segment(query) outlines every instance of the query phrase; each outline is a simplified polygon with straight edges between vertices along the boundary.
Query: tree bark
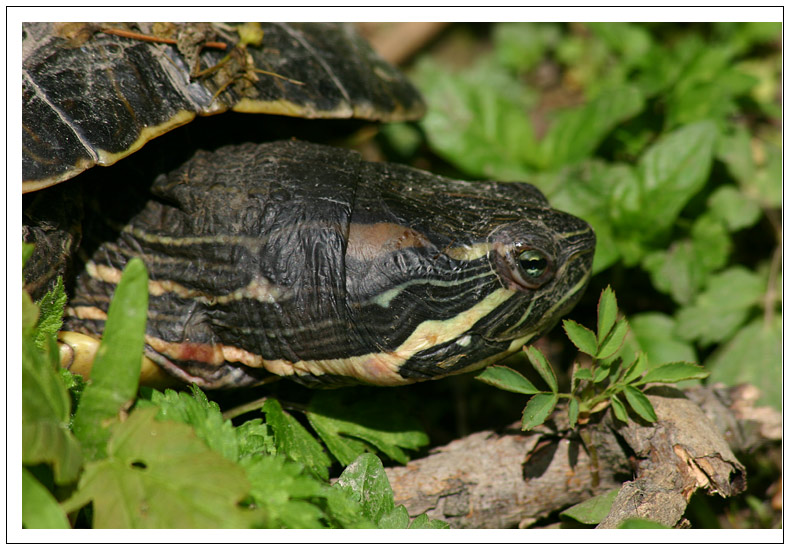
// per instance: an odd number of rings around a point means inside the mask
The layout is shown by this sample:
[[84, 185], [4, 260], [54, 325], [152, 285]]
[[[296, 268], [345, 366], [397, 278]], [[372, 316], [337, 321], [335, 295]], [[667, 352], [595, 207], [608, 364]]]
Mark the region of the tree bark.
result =
[[458, 528], [498, 528], [529, 527], [545, 517], [619, 486], [620, 492], [600, 528], [616, 527], [625, 517], [640, 517], [672, 526], [680, 525], [689, 498], [698, 489], [728, 497], [745, 490], [747, 473], [732, 452], [751, 450], [781, 437], [781, 414], [771, 408], [755, 406], [756, 392], [751, 386], [698, 388], [683, 393], [668, 386], [656, 386], [647, 392], [659, 419], [655, 424], [618, 422], [609, 411], [577, 430], [569, 429], [566, 410], [557, 410], [544, 425], [532, 432], [521, 432], [517, 427], [498, 432], [480, 432], [455, 441], [407, 465], [386, 469], [398, 505], [403, 503], [413, 516], [425, 513]]

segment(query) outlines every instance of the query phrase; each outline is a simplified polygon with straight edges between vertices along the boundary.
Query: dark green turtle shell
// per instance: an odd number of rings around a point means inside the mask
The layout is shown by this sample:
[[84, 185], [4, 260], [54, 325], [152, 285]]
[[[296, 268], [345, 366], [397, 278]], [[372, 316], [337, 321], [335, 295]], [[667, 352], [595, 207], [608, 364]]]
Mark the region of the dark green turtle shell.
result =
[[[31, 191], [64, 181], [95, 165], [109, 165], [141, 148], [147, 141], [193, 119], [197, 115], [210, 115], [229, 110], [310, 118], [355, 118], [382, 121], [417, 119], [425, 110], [420, 96], [402, 74], [377, 56], [351, 25], [322, 23], [285, 24], [281, 23], [240, 24], [200, 23], [173, 24], [23, 23], [23, 191]], [[177, 41], [176, 45], [108, 34], [118, 29], [132, 31], [139, 35]], [[253, 40], [239, 41], [250, 29], [259, 32]]]
[[65, 325], [68, 329], [100, 336], [110, 296], [129, 257], [141, 257], [151, 273], [146, 353], [172, 376], [210, 389], [254, 385], [272, 373], [312, 385], [334, 385], [350, 381], [381, 385], [406, 384], [478, 368], [513, 352], [547, 331], [580, 297], [591, 270], [595, 236], [586, 222], [551, 208], [537, 188], [524, 183], [468, 182], [445, 178], [397, 164], [365, 162], [357, 152], [296, 141], [224, 146], [213, 152], [199, 151], [185, 165], [155, 179], [149, 195], [133, 196], [131, 185], [122, 186], [123, 193], [88, 193], [96, 204], [86, 206], [86, 219], [95, 225], [86, 228], [84, 249], [93, 251], [78, 278]]

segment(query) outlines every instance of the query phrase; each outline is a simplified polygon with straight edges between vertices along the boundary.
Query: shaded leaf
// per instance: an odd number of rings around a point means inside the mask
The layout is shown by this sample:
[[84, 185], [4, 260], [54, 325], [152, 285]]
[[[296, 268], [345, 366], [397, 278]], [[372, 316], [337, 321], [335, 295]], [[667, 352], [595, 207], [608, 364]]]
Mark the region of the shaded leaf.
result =
[[744, 194], [736, 186], [729, 185], [720, 187], [713, 192], [708, 200], [712, 215], [724, 223], [730, 231], [735, 231], [752, 226], [758, 221], [762, 213], [760, 209], [759, 204]]
[[43, 349], [47, 340], [52, 336], [56, 336], [62, 325], [63, 312], [67, 299], [62, 278], [58, 276], [55, 286], [44, 295], [38, 303], [40, 311], [36, 332], [36, 344]]
[[616, 488], [604, 493], [593, 497], [571, 507], [560, 513], [561, 518], [569, 518], [584, 524], [595, 525], [601, 522], [607, 516], [616, 497], [619, 492], [620, 488]]
[[610, 367], [599, 367], [596, 371], [593, 381], [596, 384], [603, 382], [610, 374]]
[[654, 409], [646, 396], [639, 390], [632, 386], [625, 386], [623, 392], [631, 408], [641, 417], [649, 422], [655, 422], [657, 419]]
[[543, 423], [548, 417], [554, 409], [558, 400], [557, 394], [549, 393], [541, 393], [533, 396], [528, 402], [523, 411], [522, 418], [522, 430], [530, 430]]
[[579, 412], [579, 400], [575, 396], [570, 399], [569, 403], [568, 410], [569, 423], [571, 428], [575, 428], [576, 424], [578, 420]]
[[620, 421], [624, 423], [628, 423], [628, 416], [627, 411], [624, 404], [616, 395], [612, 395], [610, 399], [613, 411], [616, 418]]
[[377, 525], [383, 516], [390, 513], [395, 507], [393, 493], [380, 459], [376, 455], [369, 453], [363, 453], [353, 463], [347, 466], [339, 478], [337, 484], [350, 490], [362, 507], [365, 517]]
[[635, 359], [627, 369], [623, 377], [623, 382], [627, 384], [639, 378], [647, 367], [647, 358], [644, 353], [639, 353]]
[[574, 378], [578, 380], [586, 380], [588, 381], [593, 379], [593, 375], [589, 368], [580, 368], [574, 372]]
[[558, 384], [556, 376], [551, 366], [541, 351], [533, 346], [531, 346], [525, 350], [528, 358], [533, 367], [537, 370], [540, 375], [554, 394], [558, 391]]
[[512, 392], [530, 395], [540, 392], [530, 381], [517, 371], [508, 367], [494, 365], [486, 368], [474, 378], [480, 381], [504, 390]]
[[27, 469], [22, 467], [22, 524], [25, 529], [67, 529], [71, 527], [65, 513], [55, 498]]
[[597, 340], [599, 348], [609, 334], [615, 323], [618, 312], [618, 308], [616, 298], [611, 286], [607, 286], [601, 293], [598, 304], [598, 322], [597, 327], [598, 329]]
[[266, 400], [262, 408], [266, 416], [267, 425], [272, 429], [276, 446], [279, 452], [296, 462], [303, 464], [310, 473], [323, 480], [328, 480], [328, 467], [332, 464], [320, 443], [294, 418], [283, 410], [278, 401], [272, 398]]

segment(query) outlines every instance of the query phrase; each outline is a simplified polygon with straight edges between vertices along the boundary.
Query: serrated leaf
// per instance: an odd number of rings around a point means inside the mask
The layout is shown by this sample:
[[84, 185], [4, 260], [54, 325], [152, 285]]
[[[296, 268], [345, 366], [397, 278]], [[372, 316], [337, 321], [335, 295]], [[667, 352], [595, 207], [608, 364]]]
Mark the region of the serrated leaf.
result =
[[378, 527], [381, 529], [405, 529], [409, 528], [410, 518], [405, 506], [400, 505], [381, 517], [378, 523]]
[[541, 393], [533, 396], [528, 402], [523, 411], [522, 418], [522, 431], [530, 430], [543, 423], [553, 411], [558, 401], [558, 395], [551, 393]]
[[568, 407], [568, 411], [569, 423], [571, 428], [575, 428], [576, 424], [578, 420], [580, 403], [579, 405], [579, 399], [574, 396], [570, 399]]
[[308, 406], [307, 416], [311, 425], [341, 464], [348, 465], [369, 448], [365, 443], [380, 450], [392, 459], [405, 464], [410, 459], [404, 449], [415, 450], [428, 443], [428, 438], [413, 415], [407, 414], [408, 407], [391, 392], [375, 392], [368, 396], [360, 396], [359, 392], [338, 390], [331, 392], [316, 392]]
[[278, 401], [272, 398], [266, 400], [262, 408], [266, 416], [267, 425], [271, 428], [274, 434], [275, 444], [279, 452], [296, 462], [303, 464], [316, 477], [323, 480], [328, 480], [328, 468], [331, 464], [331, 461], [318, 441], [295, 419], [289, 414], [284, 411]]
[[250, 486], [241, 467], [208, 448], [194, 433], [191, 427], [179, 423], [155, 421], [156, 408], [134, 410], [125, 421], [114, 425], [106, 449], [106, 457], [87, 464], [76, 492], [62, 505], [67, 512], [73, 512], [93, 501], [93, 528], [235, 528], [250, 527], [259, 516], [241, 509], [238, 504], [249, 492]]
[[673, 383], [685, 380], [706, 378], [709, 374], [701, 367], [694, 364], [682, 362], [676, 362], [662, 365], [654, 369], [649, 370], [639, 382], [639, 384], [656, 383]]
[[67, 529], [71, 527], [65, 513], [55, 498], [27, 469], [22, 467], [22, 524], [25, 529]]
[[[82, 453], [79, 443], [68, 429], [70, 413], [70, 399], [62, 380], [57, 371], [57, 356], [42, 350], [35, 344], [32, 333], [23, 333], [22, 345], [22, 464], [33, 465], [44, 462], [53, 466], [55, 483], [65, 484], [76, 480], [82, 464]], [[50, 336], [49, 347], [56, 354], [55, 338]]]
[[423, 513], [416, 517], [409, 526], [409, 529], [449, 529], [450, 525], [443, 521], [429, 518], [427, 514]]
[[610, 332], [615, 324], [618, 312], [618, 308], [616, 298], [614, 292], [609, 285], [602, 292], [599, 299], [598, 308], [598, 328], [597, 341], [599, 348]]
[[45, 342], [52, 336], [56, 336], [62, 325], [63, 313], [67, 298], [63, 283], [62, 278], [58, 276], [55, 286], [42, 297], [38, 304], [40, 311], [36, 332], [36, 344], [43, 349]]
[[628, 423], [628, 416], [627, 411], [623, 402], [615, 395], [610, 396], [610, 400], [615, 417], [620, 421], [624, 423]]
[[604, 493], [593, 497], [571, 507], [559, 513], [561, 518], [569, 518], [584, 524], [593, 525], [599, 524], [608, 514], [620, 489], [616, 488]]
[[623, 392], [631, 408], [642, 418], [649, 422], [655, 422], [657, 419], [654, 409], [645, 394], [633, 386], [625, 386]]
[[644, 371], [647, 367], [647, 356], [643, 353], [639, 353], [635, 359], [627, 369], [623, 377], [623, 383], [628, 384], [637, 379]]
[[193, 395], [168, 389], [163, 393], [153, 389], [150, 402], [157, 406], [159, 411], [155, 419], [163, 421], [168, 420], [184, 423], [193, 427], [197, 436], [207, 444], [211, 449], [216, 451], [229, 460], [238, 461], [240, 454], [236, 432], [230, 420], [225, 420], [217, 404], [208, 400], [203, 392], [193, 384], [190, 389]]
[[372, 453], [363, 453], [353, 463], [346, 467], [338, 479], [337, 484], [350, 490], [361, 504], [365, 517], [377, 525], [382, 517], [394, 509], [394, 499], [392, 490], [380, 459]]
[[610, 367], [599, 367], [595, 374], [593, 381], [596, 385], [597, 384], [605, 380], [609, 376], [610, 372]]
[[558, 384], [556, 376], [550, 364], [541, 351], [533, 346], [531, 346], [525, 350], [528, 358], [533, 367], [537, 370], [540, 375], [547, 384], [553, 393], [558, 393]]
[[324, 512], [310, 500], [325, 498], [328, 487], [311, 475], [306, 473], [302, 464], [288, 461], [284, 456], [271, 456], [258, 454], [244, 457], [240, 462], [251, 485], [250, 494], [256, 508], [260, 510], [265, 518], [263, 527], [271, 528], [311, 529], [326, 527], [322, 521], [325, 516]]
[[624, 341], [629, 329], [629, 325], [627, 320], [624, 318], [617, 322], [607, 338], [604, 341], [600, 347], [600, 350], [593, 356], [599, 359], [605, 359], [611, 357], [617, 353], [623, 345]]
[[597, 341], [595, 333], [574, 321], [565, 319], [563, 322], [563, 327], [568, 337], [577, 348], [584, 353], [594, 357], [597, 349]]
[[530, 395], [539, 393], [539, 390], [526, 378], [522, 374], [511, 368], [502, 366], [492, 366], [486, 368], [474, 378], [480, 381], [501, 389], [512, 392]]
[[135, 397], [139, 382], [148, 304], [148, 275], [143, 262], [136, 257], [129, 261], [115, 290], [109, 309], [103, 337], [92, 367], [90, 384], [84, 390], [72, 424], [75, 436], [81, 441], [86, 455], [91, 458], [99, 458], [105, 455], [104, 449], [109, 433], [106, 421], [115, 418]]

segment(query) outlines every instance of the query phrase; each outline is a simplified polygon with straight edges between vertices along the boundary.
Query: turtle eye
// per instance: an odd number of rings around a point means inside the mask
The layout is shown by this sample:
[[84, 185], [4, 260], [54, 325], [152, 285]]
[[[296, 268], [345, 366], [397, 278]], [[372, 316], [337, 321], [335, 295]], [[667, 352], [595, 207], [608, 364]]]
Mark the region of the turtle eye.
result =
[[525, 275], [530, 279], [540, 279], [546, 272], [549, 266], [549, 262], [543, 253], [537, 250], [525, 250], [519, 254], [518, 259], [519, 264]]

